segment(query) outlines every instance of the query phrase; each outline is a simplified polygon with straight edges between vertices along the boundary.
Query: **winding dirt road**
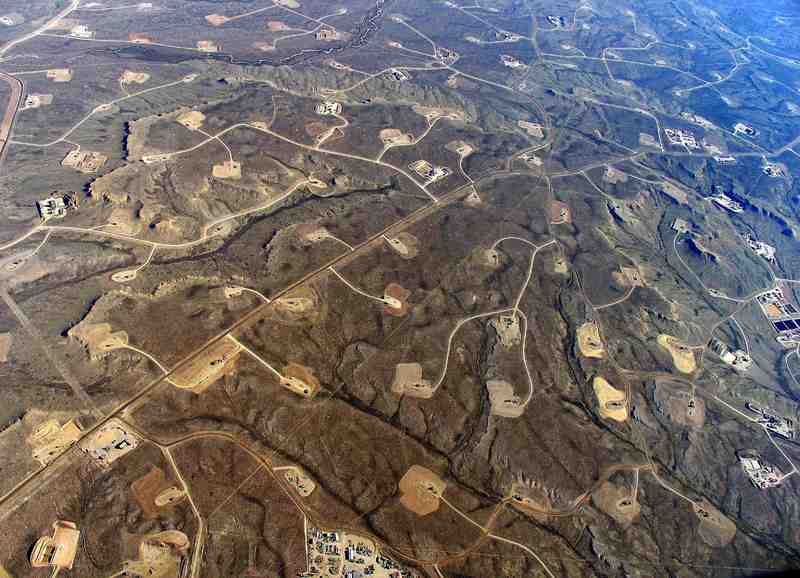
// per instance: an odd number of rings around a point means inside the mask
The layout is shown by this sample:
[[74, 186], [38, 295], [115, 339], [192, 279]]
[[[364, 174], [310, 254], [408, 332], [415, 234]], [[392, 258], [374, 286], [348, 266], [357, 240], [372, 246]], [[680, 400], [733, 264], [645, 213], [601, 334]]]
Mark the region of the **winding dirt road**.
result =
[[16, 115], [18, 109], [22, 98], [23, 90], [22, 82], [15, 78], [0, 71], [0, 79], [8, 84], [11, 91], [2, 121], [0, 124], [0, 167], [5, 157], [7, 145]]

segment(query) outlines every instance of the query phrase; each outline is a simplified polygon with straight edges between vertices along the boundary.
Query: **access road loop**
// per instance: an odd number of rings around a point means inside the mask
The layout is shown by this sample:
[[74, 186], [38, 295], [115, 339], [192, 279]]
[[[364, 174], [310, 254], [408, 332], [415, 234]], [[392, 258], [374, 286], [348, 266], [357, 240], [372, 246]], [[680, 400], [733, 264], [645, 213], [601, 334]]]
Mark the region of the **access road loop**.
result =
[[[135, 406], [138, 402], [142, 401], [159, 385], [168, 381], [174, 373], [200, 356], [209, 348], [239, 328], [256, 319], [270, 307], [272, 302], [321, 275], [326, 275], [330, 273], [329, 269], [336, 265], [346, 265], [361, 255], [364, 251], [383, 244], [383, 235], [393, 236], [412, 225], [467, 195], [471, 189], [471, 184], [467, 183], [454, 190], [439, 197], [436, 203], [431, 203], [416, 210], [407, 216], [371, 236], [359, 245], [355, 246], [353, 251], [339, 255], [317, 269], [303, 276], [272, 296], [270, 302], [264, 302], [246, 314], [229, 327], [210, 339], [205, 344], [176, 364], [170, 370], [146, 386], [138, 393], [112, 410], [102, 419], [85, 431], [77, 443], [98, 431], [110, 419]], [[5, 509], [9, 503], [13, 509], [13, 499], [29, 486], [40, 475], [47, 470], [57, 468], [65, 460], [70, 452], [66, 451], [60, 455], [46, 466], [30, 474], [4, 495], [0, 497], [0, 519], [6, 515]], [[488, 179], [494, 178], [497, 174], [491, 173], [482, 178]]]

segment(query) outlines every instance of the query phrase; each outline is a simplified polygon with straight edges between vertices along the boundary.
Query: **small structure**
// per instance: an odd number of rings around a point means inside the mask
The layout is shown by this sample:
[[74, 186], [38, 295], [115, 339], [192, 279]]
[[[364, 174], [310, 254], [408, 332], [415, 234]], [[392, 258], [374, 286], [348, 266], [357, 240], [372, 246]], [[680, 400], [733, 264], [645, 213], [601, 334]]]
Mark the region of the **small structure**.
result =
[[72, 569], [77, 552], [80, 534], [76, 524], [69, 521], [59, 520], [53, 523], [53, 535], [40, 537], [31, 549], [30, 562], [34, 568], [49, 567], [54, 567], [52, 576], [56, 576], [61, 570], [68, 570]]
[[209, 15], [205, 16], [205, 20], [212, 26], [218, 27], [228, 22], [229, 18], [223, 15], [214, 13]]
[[535, 138], [540, 139], [544, 138], [544, 134], [543, 129], [541, 124], [528, 122], [528, 121], [521, 120], [517, 122], [518, 127], [525, 131], [529, 135]]
[[223, 164], [213, 165], [212, 172], [213, 177], [223, 179], [228, 179], [237, 180], [241, 179], [242, 173], [242, 167], [241, 162], [228, 160], [221, 163]]
[[521, 154], [520, 159], [528, 165], [535, 167], [541, 167], [543, 163], [542, 159], [532, 151], [528, 151]]
[[409, 168], [419, 176], [425, 179], [427, 184], [431, 184], [444, 178], [450, 175], [453, 172], [448, 167], [440, 166], [435, 166], [426, 160], [422, 159], [409, 164]]
[[17, 13], [11, 13], [0, 16], [0, 25], [7, 26], [9, 27], [19, 25], [25, 21], [23, 16]]
[[569, 207], [566, 203], [555, 200], [549, 204], [550, 223], [551, 225], [566, 224], [571, 223], [571, 212]]
[[599, 327], [595, 321], [588, 321], [577, 329], [577, 336], [578, 348], [583, 357], [601, 359], [605, 356], [605, 349], [599, 333]]
[[685, 147], [687, 149], [699, 149], [700, 147], [694, 135], [689, 131], [681, 129], [665, 128], [664, 131], [667, 137], [669, 144]]
[[94, 36], [94, 32], [90, 30], [86, 25], [77, 25], [71, 28], [69, 35], [72, 37], [82, 39], [92, 39]]
[[506, 31], [497, 31], [495, 34], [496, 40], [503, 42], [516, 42], [522, 39], [522, 36], [518, 34]]
[[713, 157], [715, 161], [719, 164], [726, 165], [733, 165], [738, 163], [735, 157], [727, 155], [723, 156], [721, 155], [717, 155]]
[[24, 103], [20, 110], [35, 109], [40, 107], [52, 104], [53, 100], [53, 94], [28, 94]]
[[445, 149], [454, 152], [461, 157], [465, 158], [473, 153], [476, 148], [471, 144], [462, 140], [455, 140], [457, 141], [452, 141], [445, 145]]
[[214, 42], [209, 40], [202, 40], [197, 42], [196, 46], [198, 51], [208, 53], [216, 53], [221, 51], [221, 47]]
[[134, 498], [141, 509], [144, 517], [148, 519], [154, 519], [158, 517], [161, 509], [171, 506], [186, 498], [186, 492], [167, 479], [162, 469], [152, 465], [150, 471], [133, 482], [130, 487]]
[[189, 546], [189, 540], [185, 533], [177, 530], [169, 530], [147, 535], [139, 545], [139, 558], [135, 560], [129, 560], [124, 563], [124, 575], [133, 578], [165, 578], [177, 576], [179, 571], [181, 558], [187, 553]]
[[771, 324], [776, 334], [776, 340], [785, 347], [795, 347], [800, 341], [800, 313], [791, 296], [793, 292], [787, 289], [785, 293], [783, 288], [779, 286], [773, 289], [761, 293], [756, 296], [756, 300], [764, 315]]
[[83, 151], [78, 147], [67, 154], [61, 162], [62, 166], [76, 170], [85, 174], [92, 174], [97, 172], [107, 162], [107, 157], [101, 153], [90, 151]]
[[795, 428], [793, 420], [773, 413], [769, 410], [763, 409], [749, 402], [744, 405], [747, 409], [758, 416], [756, 420], [760, 425], [768, 430], [778, 434], [787, 439], [795, 439]]
[[628, 175], [621, 171], [610, 165], [606, 169], [603, 175], [603, 181], [613, 184], [628, 182]]
[[445, 65], [451, 65], [457, 61], [459, 57], [459, 55], [456, 51], [449, 49], [437, 46], [435, 52], [436, 57], [439, 62]]
[[92, 361], [96, 361], [104, 357], [116, 349], [124, 348], [128, 343], [129, 338], [125, 331], [113, 331], [112, 326], [108, 323], [91, 323], [85, 319], [71, 328], [66, 332], [68, 337], [75, 339], [87, 350]]
[[190, 130], [197, 130], [202, 127], [206, 116], [200, 111], [190, 110], [182, 113], [176, 119], [178, 123]]
[[691, 226], [688, 222], [681, 218], [676, 218], [673, 222], [672, 229], [678, 233], [687, 233], [691, 231]]
[[519, 417], [524, 413], [525, 407], [520, 397], [514, 393], [514, 389], [511, 383], [504, 380], [488, 380], [486, 384], [490, 402], [491, 414], [509, 418], [515, 418]]
[[390, 68], [387, 72], [389, 79], [394, 81], [401, 82], [409, 80], [409, 75], [403, 71], [397, 68]]
[[52, 69], [48, 70], [46, 74], [46, 78], [54, 82], [59, 83], [63, 83], [71, 81], [72, 77], [72, 71], [68, 67], [63, 69]]
[[216, 342], [190, 361], [177, 369], [170, 379], [170, 383], [180, 389], [185, 389], [197, 394], [202, 393], [220, 378], [232, 371], [242, 349], [239, 343], [231, 339], [223, 339]]
[[143, 84], [149, 80], [150, 76], [148, 73], [125, 70], [122, 74], [119, 81], [122, 84]]
[[313, 373], [311, 368], [292, 362], [287, 365], [284, 369], [280, 381], [281, 386], [296, 394], [309, 399], [313, 399], [319, 391], [321, 387], [320, 382]]
[[751, 126], [742, 122], [738, 122], [733, 126], [733, 131], [735, 135], [743, 135], [751, 137], [757, 136], [758, 132]]
[[744, 210], [743, 206], [739, 203], [735, 201], [724, 193], [721, 192], [716, 195], [711, 197], [711, 200], [719, 206], [733, 213], [742, 213]]
[[763, 173], [768, 176], [774, 178], [781, 178], [787, 176], [786, 171], [783, 165], [776, 163], [768, 162], [765, 158], [762, 168]]
[[345, 34], [340, 32], [334, 28], [328, 26], [324, 26], [318, 30], [315, 35], [315, 39], [327, 42], [337, 41], [346, 38]]
[[506, 349], [510, 349], [521, 342], [520, 318], [513, 312], [509, 314], [502, 314], [498, 317], [494, 318], [490, 323], [497, 333], [501, 343]]
[[660, 334], [657, 338], [657, 343], [670, 354], [674, 366], [680, 373], [691, 374], [696, 368], [696, 360], [693, 350], [675, 337], [665, 334]]
[[423, 379], [423, 373], [422, 366], [418, 363], [401, 363], [396, 365], [394, 378], [391, 389], [396, 395], [407, 395], [418, 398], [427, 399], [431, 398], [435, 394], [435, 389], [429, 380]]
[[628, 411], [626, 393], [612, 386], [607, 380], [600, 376], [595, 376], [593, 380], [593, 389], [598, 401], [599, 413], [602, 418], [611, 419], [618, 422], [625, 422], [628, 418]]
[[398, 255], [402, 258], [406, 260], [412, 259], [418, 255], [418, 242], [417, 238], [410, 234], [405, 232], [401, 232], [392, 237], [383, 236], [389, 247]]
[[292, 466], [285, 469], [284, 477], [291, 487], [296, 490], [299, 495], [304, 498], [310, 496], [316, 488], [314, 480], [309, 477], [305, 471], [295, 466]]
[[144, 33], [136, 32], [130, 32], [128, 38], [129, 42], [140, 44], [152, 44], [152, 39]]
[[46, 221], [50, 219], [59, 219], [66, 216], [66, 204], [63, 197], [53, 196], [37, 201], [37, 208], [41, 218]]
[[624, 277], [629, 285], [635, 287], [645, 287], [645, 282], [638, 268], [639, 267], [621, 267], [621, 272]]
[[511, 55], [503, 54], [500, 58], [504, 66], [517, 70], [526, 70], [528, 67], [528, 65], [521, 62]]
[[440, 499], [446, 488], [445, 482], [434, 472], [420, 465], [412, 465], [397, 485], [400, 492], [400, 502], [404, 507], [420, 516], [427, 515], [439, 509]]
[[709, 344], [710, 349], [718, 355], [722, 361], [737, 371], [747, 371], [752, 365], [752, 357], [743, 350], [730, 351], [726, 344], [714, 337]]
[[660, 144], [656, 138], [652, 135], [648, 133], [639, 133], [639, 145], [647, 147], [660, 148]]
[[342, 104], [337, 102], [331, 101], [324, 101], [316, 105], [315, 109], [317, 114], [324, 116], [335, 116], [341, 114], [342, 110]]
[[121, 457], [132, 451], [138, 446], [139, 440], [131, 433], [126, 430], [126, 426], [116, 419], [112, 419], [101, 427], [93, 436], [80, 444], [81, 449], [103, 467], [107, 467]]
[[384, 312], [392, 316], [401, 317], [408, 313], [409, 307], [408, 300], [412, 293], [400, 285], [392, 282], [387, 285], [384, 290]]
[[762, 490], [782, 485], [783, 477], [780, 471], [774, 466], [763, 462], [759, 457], [755, 456], [740, 455], [739, 459], [743, 469], [753, 485], [755, 487]]
[[76, 420], [69, 420], [61, 426], [57, 420], [53, 419], [41, 423], [27, 439], [27, 443], [32, 447], [32, 457], [43, 466], [48, 464], [65, 450], [73, 445], [80, 437], [82, 431]]
[[552, 502], [547, 489], [534, 481], [516, 479], [512, 484], [508, 495], [511, 499], [511, 504], [525, 513], [531, 516], [539, 522], [544, 523], [549, 519], [549, 513], [552, 509]]
[[413, 134], [403, 133], [400, 129], [394, 128], [387, 128], [381, 130], [379, 133], [379, 137], [385, 146], [401, 146], [413, 144], [414, 140]]

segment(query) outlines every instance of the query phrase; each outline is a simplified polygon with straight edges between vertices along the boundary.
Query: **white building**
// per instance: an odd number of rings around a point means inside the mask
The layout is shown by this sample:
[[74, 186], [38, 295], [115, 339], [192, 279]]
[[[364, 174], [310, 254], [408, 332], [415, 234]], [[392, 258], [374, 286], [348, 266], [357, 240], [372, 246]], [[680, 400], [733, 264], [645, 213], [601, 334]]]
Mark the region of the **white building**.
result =
[[37, 207], [40, 215], [43, 220], [48, 220], [52, 218], [63, 218], [66, 214], [66, 204], [63, 198], [54, 196], [37, 201]]
[[77, 38], [86, 39], [90, 39], [94, 37], [94, 32], [88, 29], [87, 25], [78, 25], [73, 27], [70, 31], [70, 36]]
[[764, 242], [756, 240], [749, 236], [746, 240], [751, 249], [759, 256], [771, 261], [775, 258], [776, 252], [776, 248]]
[[765, 489], [778, 486], [782, 483], [783, 479], [781, 472], [773, 466], [768, 464], [764, 464], [761, 460], [755, 457], [748, 457], [740, 456], [740, 462], [744, 471], [754, 486], [760, 489]]
[[330, 101], [323, 101], [316, 106], [316, 113], [323, 116], [331, 116], [340, 114], [342, 111], [342, 107], [341, 103]]
[[740, 213], [744, 211], [744, 209], [741, 204], [735, 201], [722, 192], [716, 195], [711, 197], [712, 201], [721, 207], [731, 212], [736, 213]]

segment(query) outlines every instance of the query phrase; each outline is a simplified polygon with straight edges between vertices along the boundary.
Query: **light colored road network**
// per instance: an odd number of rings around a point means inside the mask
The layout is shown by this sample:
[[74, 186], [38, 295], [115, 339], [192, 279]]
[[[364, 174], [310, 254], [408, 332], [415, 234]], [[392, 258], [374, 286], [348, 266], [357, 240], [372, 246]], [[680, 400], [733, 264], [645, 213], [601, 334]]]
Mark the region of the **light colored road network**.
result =
[[[182, 155], [188, 155], [213, 142], [221, 143], [232, 162], [236, 156], [222, 137], [235, 130], [256, 130], [303, 150], [368, 163], [405, 177], [431, 202], [354, 246], [332, 235], [328, 236], [349, 250], [276, 293], [271, 300], [258, 290], [244, 287], [238, 289], [257, 295], [262, 303], [170, 369], [162, 364], [155, 356], [129, 344], [121, 346], [150, 360], [163, 374], [131, 398], [105, 414], [100, 411], [58, 354], [51, 349], [5, 288], [0, 288], [1, 298], [75, 393], [99, 420], [82, 435], [85, 439], [113, 417], [123, 415], [131, 408], [144, 401], [154, 388], [221, 339], [230, 339], [279, 378], [282, 374], [234, 337], [233, 331], [258, 316], [273, 300], [318, 277], [331, 274], [357, 294], [391, 307], [392, 302], [362, 290], [335, 270], [373, 247], [375, 241], [398, 233], [471, 191], [477, 191], [477, 183], [463, 168], [463, 156], [459, 156], [459, 171], [468, 183], [438, 197], [404, 169], [381, 160], [395, 146], [416, 146], [430, 134], [439, 119], [432, 120], [425, 131], [406, 145], [385, 145], [376, 158], [322, 148], [334, 135], [350, 126], [346, 116], [334, 115], [343, 123], [326, 131], [314, 145], [305, 144], [270, 129], [248, 123], [236, 123], [216, 133], [197, 131], [206, 138], [193, 147], [160, 155], [154, 162], [167, 163]], [[601, 61], [611, 82], [618, 82], [611, 71], [614, 65], [668, 69], [698, 83], [675, 93], [679, 96], [706, 89], [717, 91], [749, 63], [736, 55], [752, 50], [780, 62], [796, 65], [800, 62], [773, 54], [752, 42], [754, 37], [744, 37], [728, 30], [743, 43], [730, 51], [733, 67], [715, 80], [706, 80], [689, 71], [670, 65], [620, 57], [621, 52], [645, 52], [657, 45], [692, 51], [696, 48], [654, 40], [642, 47], [604, 47], [598, 56], [589, 56], [577, 49], [580, 54], [544, 53], [539, 49], [537, 35], [564, 28], [540, 29], [534, 17], [531, 35], [513, 34], [514, 39], [480, 43], [530, 42], [538, 60], [558, 65], [559, 60]], [[224, 225], [274, 208], [310, 182], [302, 179], [272, 200], [204, 224], [200, 238], [180, 243], [165, 243], [102, 230], [98, 227], [57, 226], [44, 222], [0, 246], [0, 252], [13, 248], [44, 232], [43, 240], [22, 258], [34, 257], [54, 234], [79, 235], [116, 240], [149, 247], [147, 259], [137, 268], [121, 272], [123, 278], [132, 278], [150, 264], [157, 250], [175, 250], [195, 247], [231, 232]], [[0, 126], [0, 163], [9, 146], [46, 148], [63, 143], [93, 117], [113, 112], [116, 104], [198, 79], [196, 74], [126, 95], [95, 107], [57, 139], [42, 143], [11, 140], [14, 120], [22, 97], [22, 85], [17, 76], [45, 71], [25, 71], [13, 74], [0, 71], [0, 78], [12, 88], [8, 106]], [[393, 70], [427, 72], [447, 70], [460, 77], [501, 90], [528, 96], [521, 88], [468, 73], [456, 67], [458, 59], [447, 64], [439, 59], [441, 46], [402, 16], [394, 20], [428, 42], [434, 53], [422, 52], [395, 42], [390, 46], [398, 51], [432, 59], [423, 66], [393, 66], [375, 73], [347, 69], [364, 77], [346, 88], [320, 90], [320, 97], [344, 95]], [[460, 319], [449, 335], [441, 373], [433, 388], [438, 388], [446, 377], [453, 341], [458, 331], [471, 321], [504, 314], [519, 316], [522, 321], [521, 355], [529, 386], [523, 403], [526, 407], [533, 397], [534, 387], [525, 353], [529, 321], [520, 304], [532, 279], [536, 254], [542, 249], [556, 244], [555, 238], [539, 246], [522, 237], [510, 236], [495, 240], [492, 250], [504, 243], [519, 242], [532, 248], [524, 283], [511, 306]], [[268, 470], [272, 475], [281, 470], [234, 436], [220, 432], [197, 432], [175, 442], [163, 443], [137, 430], [137, 434], [158, 446], [186, 493], [198, 523], [190, 569], [190, 578], [199, 578], [207, 528], [172, 453], [182, 443], [207, 437], [223, 438], [237, 444], [260, 463], [256, 471]], [[50, 32], [55, 22], [79, 10], [83, 12], [135, 9], [139, 4], [80, 8], [81, 0], [72, 0], [65, 8], [42, 25], [0, 47], [0, 65], [14, 48], [41, 35], [79, 41], [123, 45], [135, 42], [109, 39], [80, 39]], [[664, 146], [662, 120], [670, 116], [637, 103], [633, 107], [581, 95], [582, 102], [641, 115], [653, 121], [661, 155], [681, 157], [684, 153], [670, 151]], [[556, 578], [542, 558], [528, 546], [496, 534], [490, 527], [507, 500], [501, 500], [488, 525], [479, 524], [441, 495], [441, 500], [463, 520], [479, 528], [486, 538], [518, 547], [538, 563], [549, 578]], [[676, 234], [673, 240], [673, 252], [709, 296], [736, 303], [738, 308], [715, 324], [710, 333], [729, 320], [741, 335], [748, 354], [751, 350], [747, 334], [735, 315], [756, 297], [737, 298], [709, 289], [679, 254]], [[277, 2], [239, 14], [225, 17], [228, 22], [279, 9], [316, 23], [313, 29], [291, 29], [292, 34], [276, 38], [272, 43], [315, 33], [342, 10], [316, 19]], [[30, 475], [0, 499], [0, 508], [14, 507], [37, 478], [47, 475], [67, 463], [66, 453], [44, 468]], [[603, 138], [629, 152], [630, 156], [544, 175], [552, 192], [551, 179], [582, 174], [601, 194], [606, 195], [588, 176], [586, 171], [623, 160], [638, 161], [648, 150], [636, 150]], [[800, 136], [771, 151], [722, 127], [719, 130], [755, 150], [732, 153], [734, 157], [762, 156], [769, 159], [787, 152], [800, 156], [793, 148], [800, 142]], [[798, 472], [796, 465], [767, 428], [715, 394], [709, 396], [735, 415], [762, 429], [774, 447], [791, 466], [784, 479]], [[533, 99], [529, 100], [541, 118], [546, 135], [545, 141], [509, 157], [505, 174], [510, 174], [511, 160], [526, 152], [547, 149], [554, 141], [550, 115]], [[501, 34], [512, 35], [474, 12], [479, 5], [465, 7], [448, 1], [444, 5]], [[693, 504], [698, 503], [661, 478], [645, 444], [644, 449], [653, 478], [666, 490]], [[302, 514], [306, 525], [310, 519], [322, 527], [325, 521], [285, 490]], [[633, 286], [621, 298], [599, 306], [586, 301], [594, 312], [625, 302], [635, 292]], [[576, 8], [568, 30], [578, 30], [578, 12], [595, 10], [584, 3]], [[639, 468], [634, 468], [634, 501], [639, 492]], [[151, 45], [194, 51], [199, 49], [155, 42]], [[636, 13], [629, 12], [635, 36], [640, 34]], [[553, 89], [554, 94], [573, 101], [579, 97]], [[800, 357], [799, 348], [784, 356], [788, 372], [790, 356]], [[442, 578], [441, 562], [432, 565], [433, 570]], [[775, 282], [796, 283], [800, 281], [772, 277]], [[575, 511], [589, 494], [576, 500]], [[663, 181], [652, 181], [629, 175], [653, 185]], [[498, 176], [499, 171], [482, 178]], [[630, 95], [615, 95], [630, 100]]]

